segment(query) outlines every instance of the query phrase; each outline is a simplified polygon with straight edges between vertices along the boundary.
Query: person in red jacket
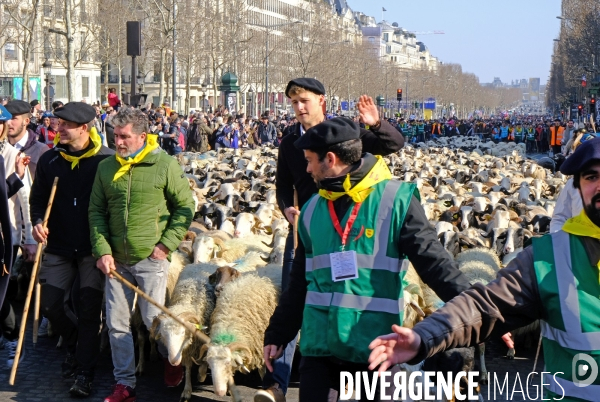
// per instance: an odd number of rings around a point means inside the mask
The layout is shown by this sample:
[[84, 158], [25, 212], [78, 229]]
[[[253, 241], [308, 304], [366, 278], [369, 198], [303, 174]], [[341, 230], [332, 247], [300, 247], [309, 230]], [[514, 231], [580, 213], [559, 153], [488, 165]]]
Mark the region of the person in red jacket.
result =
[[111, 107], [116, 111], [118, 111], [120, 106], [121, 106], [121, 101], [116, 93], [116, 89], [114, 88], [110, 88], [109, 91], [108, 98], [108, 102]]

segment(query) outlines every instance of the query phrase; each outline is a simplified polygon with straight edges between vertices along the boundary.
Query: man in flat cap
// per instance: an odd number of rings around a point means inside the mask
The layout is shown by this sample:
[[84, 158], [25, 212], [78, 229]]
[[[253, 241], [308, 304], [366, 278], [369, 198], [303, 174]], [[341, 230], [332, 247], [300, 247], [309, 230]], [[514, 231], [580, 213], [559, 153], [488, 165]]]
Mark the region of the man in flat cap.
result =
[[[291, 100], [298, 123], [288, 126], [280, 143], [277, 166], [276, 185], [277, 202], [279, 207], [292, 225], [295, 215], [299, 215], [300, 209], [317, 190], [315, 183], [306, 170], [307, 163], [302, 151], [294, 146], [294, 142], [303, 136], [305, 131], [326, 120], [323, 110], [325, 102], [325, 88], [321, 82], [312, 78], [297, 78], [288, 83], [285, 93]], [[388, 155], [401, 149], [405, 141], [400, 133], [385, 120], [380, 120], [378, 111], [372, 99], [366, 95], [360, 97], [357, 107], [360, 115], [360, 121], [370, 128], [360, 130], [360, 137], [364, 151], [377, 155]], [[290, 376], [296, 343], [294, 339], [286, 348], [283, 357], [275, 362], [275, 369], [273, 373], [267, 372], [263, 380], [264, 391], [259, 391], [255, 400], [284, 401]], [[286, 242], [282, 276], [282, 290], [287, 286], [294, 256], [293, 241], [293, 231], [291, 230]], [[298, 194], [298, 205], [294, 205], [294, 189]]]
[[[339, 388], [339, 371], [366, 371], [369, 353], [368, 344], [374, 337], [386, 333], [394, 322], [402, 323], [404, 312], [403, 294], [407, 289], [402, 282], [410, 261], [424, 282], [432, 288], [442, 300], [448, 301], [471, 286], [439, 241], [435, 231], [426, 218], [415, 184], [391, 180], [392, 175], [382, 157], [363, 152], [362, 133], [357, 124], [347, 118], [335, 118], [311, 127], [293, 144], [304, 153], [307, 164], [307, 173], [311, 175], [319, 190], [303, 206], [298, 225], [299, 242], [288, 284], [265, 332], [264, 357], [268, 370], [273, 371], [272, 360], [281, 356], [284, 347], [296, 336], [301, 327], [300, 402], [326, 402]], [[416, 319], [416, 307], [406, 315]], [[364, 303], [366, 299], [379, 302]]]
[[11, 113], [13, 117], [8, 123], [8, 142], [20, 152], [31, 158], [29, 166], [33, 180], [35, 178], [35, 173], [37, 164], [41, 155], [48, 151], [48, 147], [38, 141], [38, 137], [35, 132], [28, 128], [31, 117], [31, 107], [29, 103], [19, 100], [13, 100], [6, 105], [6, 109]]
[[[411, 329], [392, 326], [393, 333], [379, 337], [370, 344], [370, 370], [380, 365], [380, 371], [401, 362], [416, 362], [446, 349], [451, 345], [457, 347], [476, 345], [495, 335], [500, 335], [540, 320], [545, 366], [542, 380], [547, 400], [580, 401], [597, 401], [600, 377], [596, 375], [600, 359], [598, 338], [600, 322], [600, 284], [598, 278], [598, 269], [600, 262], [600, 137], [583, 143], [562, 165], [560, 171], [566, 175], [573, 175], [573, 184], [578, 190], [583, 203], [583, 210], [579, 215], [568, 219], [560, 231], [537, 238], [498, 273], [496, 279], [486, 285], [476, 284]], [[581, 377], [583, 364], [592, 368], [592, 376]]]
[[[59, 120], [58, 133], [55, 139], [55, 147], [40, 157], [30, 197], [31, 219], [34, 225], [33, 234], [36, 241], [46, 243], [39, 279], [42, 287], [42, 311], [62, 337], [67, 347], [67, 356], [62, 366], [62, 377], [69, 378], [75, 376], [75, 381], [69, 392], [75, 396], [89, 396], [99, 349], [100, 314], [103, 296], [103, 275], [95, 268], [96, 260], [92, 255], [88, 217], [91, 190], [98, 164], [115, 152], [101, 145], [101, 139], [93, 124], [96, 114], [92, 106], [79, 102], [71, 102], [54, 110], [54, 114]], [[46, 229], [41, 226], [55, 176], [59, 178], [53, 205]], [[72, 286], [78, 272], [80, 279], [79, 300], [73, 300], [78, 306], [78, 316], [68, 307]]]

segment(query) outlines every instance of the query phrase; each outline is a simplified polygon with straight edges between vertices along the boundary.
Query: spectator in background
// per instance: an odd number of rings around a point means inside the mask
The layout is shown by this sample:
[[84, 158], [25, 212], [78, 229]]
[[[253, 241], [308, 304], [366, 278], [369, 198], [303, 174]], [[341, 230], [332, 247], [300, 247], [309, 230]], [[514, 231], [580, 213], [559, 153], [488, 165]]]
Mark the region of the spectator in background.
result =
[[111, 107], [115, 110], [118, 111], [120, 107], [122, 102], [121, 101], [116, 93], [116, 89], [114, 88], [110, 88], [109, 91], [108, 98], [108, 102]]

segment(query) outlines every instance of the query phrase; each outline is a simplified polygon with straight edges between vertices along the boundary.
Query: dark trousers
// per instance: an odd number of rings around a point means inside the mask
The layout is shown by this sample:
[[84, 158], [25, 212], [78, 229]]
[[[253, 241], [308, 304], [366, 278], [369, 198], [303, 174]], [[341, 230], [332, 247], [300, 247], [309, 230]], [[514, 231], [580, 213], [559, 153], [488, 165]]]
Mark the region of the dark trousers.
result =
[[554, 145], [553, 144], [552, 149], [554, 155], [561, 153], [562, 149], [561, 150], [561, 145]]
[[[358, 371], [368, 371], [368, 365], [342, 361], [338, 359], [329, 357], [302, 357], [299, 370], [300, 376], [299, 402], [336, 402], [338, 399], [340, 383], [340, 372], [347, 371], [353, 374]], [[364, 387], [361, 380], [361, 402], [368, 400], [366, 396]], [[375, 398], [370, 401], [380, 402], [380, 390], [378, 386], [375, 394]], [[393, 390], [390, 385], [385, 395], [393, 396]], [[369, 370], [369, 378], [372, 378], [372, 372]]]
[[[70, 258], [46, 253], [43, 258], [39, 279], [42, 288], [41, 295], [41, 308], [43, 313], [51, 322], [54, 328], [62, 337], [70, 353], [74, 353], [83, 371], [93, 372], [99, 353], [100, 340], [99, 333], [101, 321], [101, 310], [103, 293], [104, 275], [95, 265], [96, 261], [91, 255], [79, 258]], [[80, 282], [79, 291], [77, 295], [72, 292], [73, 285], [78, 274]], [[76, 307], [71, 305], [71, 301]]]
[[10, 341], [14, 341], [18, 336], [18, 329], [16, 316], [10, 300], [5, 300], [0, 311], [0, 323], [2, 330], [2, 335], [6, 340]]

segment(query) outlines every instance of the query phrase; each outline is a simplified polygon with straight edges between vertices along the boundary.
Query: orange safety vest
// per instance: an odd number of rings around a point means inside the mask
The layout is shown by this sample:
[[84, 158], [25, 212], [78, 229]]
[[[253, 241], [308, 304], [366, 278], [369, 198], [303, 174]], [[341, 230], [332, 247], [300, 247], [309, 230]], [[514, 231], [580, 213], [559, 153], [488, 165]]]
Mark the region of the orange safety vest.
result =
[[564, 127], [560, 126], [559, 126], [557, 131], [555, 125], [554, 127], [550, 127], [551, 135], [551, 146], [557, 146], [562, 144], [562, 142], [564, 131]]
[[507, 139], [509, 140], [507, 141], [514, 141], [514, 128], [510, 128], [510, 126], [508, 131], [509, 131]]

